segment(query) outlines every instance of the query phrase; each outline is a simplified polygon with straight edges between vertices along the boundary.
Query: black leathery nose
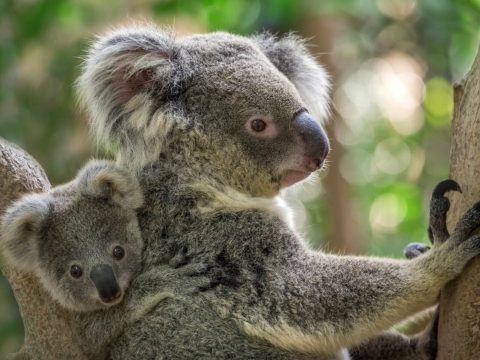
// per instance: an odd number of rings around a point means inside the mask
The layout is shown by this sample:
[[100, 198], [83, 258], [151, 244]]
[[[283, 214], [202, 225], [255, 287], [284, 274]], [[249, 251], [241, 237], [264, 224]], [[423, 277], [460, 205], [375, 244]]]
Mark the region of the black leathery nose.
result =
[[107, 302], [113, 301], [119, 297], [121, 293], [120, 288], [116, 279], [113, 269], [110, 265], [105, 264], [101, 264], [93, 267], [93, 268], [90, 274], [90, 277], [94, 284], [102, 301]]
[[305, 145], [305, 150], [307, 155], [318, 161], [318, 164], [321, 165], [327, 156], [330, 150], [330, 144], [325, 132], [322, 128], [308, 112], [302, 111], [296, 115], [292, 122], [293, 130], [299, 134]]

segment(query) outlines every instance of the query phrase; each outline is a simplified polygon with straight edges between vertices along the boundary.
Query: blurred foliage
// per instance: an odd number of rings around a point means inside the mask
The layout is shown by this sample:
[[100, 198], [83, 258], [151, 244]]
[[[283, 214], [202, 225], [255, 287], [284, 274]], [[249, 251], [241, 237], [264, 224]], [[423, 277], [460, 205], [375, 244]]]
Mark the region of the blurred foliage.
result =
[[[101, 155], [88, 139], [87, 121], [75, 105], [73, 84], [79, 72], [82, 54], [91, 35], [129, 18], [147, 18], [173, 27], [179, 33], [224, 30], [244, 34], [264, 30], [276, 32], [296, 31], [306, 37], [323, 38], [317, 24], [334, 24], [329, 45], [320, 45], [312, 51], [327, 52], [336, 74], [335, 103], [343, 119], [335, 125], [338, 141], [345, 149], [338, 167], [350, 186], [351, 206], [355, 209], [359, 239], [365, 239], [363, 252], [379, 255], [400, 256], [403, 245], [412, 240], [425, 240], [425, 207], [431, 187], [448, 173], [449, 126], [453, 106], [450, 82], [457, 80], [468, 70], [476, 51], [479, 38], [480, 0], [263, 0], [173, 0], [105, 1], [83, 0], [2, 0], [0, 4], [0, 135], [20, 145], [39, 160], [55, 184], [68, 180], [88, 157]], [[7, 352], [17, 349], [22, 339], [22, 327], [15, 303], [5, 279], [0, 278], [0, 359]], [[321, 187], [317, 184], [303, 186], [300, 196], [306, 208], [304, 229], [315, 244], [321, 243], [329, 226], [328, 208], [322, 200]]]

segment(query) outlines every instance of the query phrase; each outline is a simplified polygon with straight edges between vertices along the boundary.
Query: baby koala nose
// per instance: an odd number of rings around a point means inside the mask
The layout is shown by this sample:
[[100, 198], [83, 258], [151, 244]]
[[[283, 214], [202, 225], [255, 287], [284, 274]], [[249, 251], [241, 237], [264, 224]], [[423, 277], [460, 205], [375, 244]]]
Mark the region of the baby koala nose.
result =
[[98, 292], [100, 298], [104, 303], [108, 303], [112, 302], [116, 300], [120, 297], [122, 293], [115, 276], [113, 269], [110, 265], [105, 264], [102, 264], [94, 266], [90, 274], [90, 277], [94, 284]]
[[101, 293], [100, 296], [101, 300], [105, 303], [108, 303], [113, 302], [121, 297], [122, 293], [119, 287], [117, 291], [117, 292], [111, 296], [104, 297]]

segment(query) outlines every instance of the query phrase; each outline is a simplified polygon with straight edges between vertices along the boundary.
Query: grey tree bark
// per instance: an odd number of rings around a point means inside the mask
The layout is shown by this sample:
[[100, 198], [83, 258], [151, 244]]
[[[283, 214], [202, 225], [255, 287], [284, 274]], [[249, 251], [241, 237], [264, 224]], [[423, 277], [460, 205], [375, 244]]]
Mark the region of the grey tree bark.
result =
[[[2, 272], [10, 283], [19, 306], [24, 324], [25, 332], [24, 345], [20, 351], [14, 359], [82, 359], [83, 357], [73, 339], [69, 324], [70, 314], [54, 303], [32, 274], [20, 272], [8, 267], [0, 262]], [[0, 138], [0, 217], [10, 203], [24, 193], [45, 191], [50, 188], [50, 184], [45, 173], [40, 165], [22, 149]]]
[[[480, 199], [480, 50], [471, 69], [462, 81], [454, 86], [454, 112], [452, 124], [452, 141], [450, 155], [450, 177], [458, 182], [462, 189], [462, 194], [453, 194], [451, 198], [452, 204], [448, 221], [451, 229], [462, 213]], [[449, 284], [442, 293], [440, 302], [439, 345], [438, 360], [449, 360], [453, 359], [470, 360], [479, 359], [480, 346], [480, 257], [472, 261], [463, 273], [461, 277]]]

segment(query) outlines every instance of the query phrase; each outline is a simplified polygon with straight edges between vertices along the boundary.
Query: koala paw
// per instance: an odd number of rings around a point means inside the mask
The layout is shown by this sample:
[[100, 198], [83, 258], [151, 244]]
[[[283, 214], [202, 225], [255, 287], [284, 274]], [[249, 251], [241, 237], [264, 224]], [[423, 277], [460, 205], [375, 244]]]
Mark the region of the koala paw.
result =
[[461, 272], [470, 259], [480, 254], [480, 235], [474, 233], [480, 228], [480, 202], [479, 202], [465, 212], [456, 225], [451, 235], [445, 243], [437, 247], [437, 246], [432, 250], [439, 251], [444, 254], [438, 264], [440, 266], [446, 266], [453, 272], [452, 275], [456, 276]]
[[404, 249], [404, 256], [408, 259], [412, 259], [417, 257], [421, 255], [431, 249], [431, 247], [427, 245], [420, 243], [410, 243], [409, 245], [408, 243]]
[[456, 191], [461, 192], [461, 188], [456, 181], [450, 179], [442, 181], [434, 188], [430, 204], [430, 215], [429, 220], [428, 235], [431, 242], [440, 244], [446, 241], [450, 237], [446, 223], [446, 216], [450, 206], [449, 199], [444, 195], [450, 191]]
[[474, 233], [480, 226], [480, 202], [477, 203], [467, 210], [457, 223], [453, 232], [451, 236], [452, 240], [457, 244], [463, 243], [468, 240], [475, 238]]

